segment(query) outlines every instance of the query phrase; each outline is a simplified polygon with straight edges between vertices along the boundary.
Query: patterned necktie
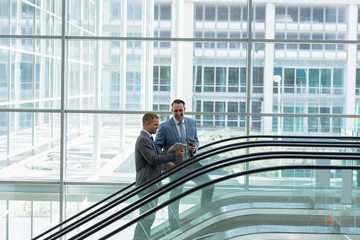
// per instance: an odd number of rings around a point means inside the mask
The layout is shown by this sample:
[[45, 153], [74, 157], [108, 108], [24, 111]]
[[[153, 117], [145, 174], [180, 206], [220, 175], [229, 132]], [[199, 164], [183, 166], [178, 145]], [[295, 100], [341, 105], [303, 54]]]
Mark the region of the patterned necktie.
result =
[[180, 131], [181, 135], [181, 143], [186, 144], [186, 140], [184, 128], [182, 122], [179, 122]]

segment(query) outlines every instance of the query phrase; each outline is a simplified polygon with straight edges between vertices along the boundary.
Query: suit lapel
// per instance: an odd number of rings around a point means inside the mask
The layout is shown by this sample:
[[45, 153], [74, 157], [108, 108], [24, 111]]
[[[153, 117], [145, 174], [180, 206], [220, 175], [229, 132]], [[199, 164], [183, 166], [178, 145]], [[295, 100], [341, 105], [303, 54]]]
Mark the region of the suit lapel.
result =
[[144, 132], [142, 132], [145, 138], [146, 136], [147, 140], [148, 138], [151, 144], [152, 148], [154, 148], [157, 154], [159, 154], [156, 146], [154, 142], [151, 138], [152, 137], [150, 137]]
[[180, 139], [179, 133], [175, 124], [175, 122], [173, 118], [171, 118], [170, 125], [173, 132], [174, 136], [176, 136], [177, 142], [181, 142], [181, 137]]
[[188, 142], [189, 134], [190, 127], [188, 126], [188, 122], [184, 116], [185, 129], [186, 137], [186, 142]]
[[153, 141], [150, 139], [152, 143], [152, 145], [155, 150], [157, 154], [159, 154], [158, 150], [154, 142], [155, 141]]

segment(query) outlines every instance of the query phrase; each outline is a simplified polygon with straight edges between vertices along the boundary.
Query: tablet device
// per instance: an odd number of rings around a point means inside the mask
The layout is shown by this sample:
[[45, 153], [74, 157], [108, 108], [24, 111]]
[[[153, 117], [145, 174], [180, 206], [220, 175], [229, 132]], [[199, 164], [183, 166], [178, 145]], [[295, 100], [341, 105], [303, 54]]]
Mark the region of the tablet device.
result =
[[173, 152], [179, 149], [183, 149], [187, 147], [187, 145], [185, 144], [179, 143], [175, 143], [173, 147], [171, 148], [169, 152]]

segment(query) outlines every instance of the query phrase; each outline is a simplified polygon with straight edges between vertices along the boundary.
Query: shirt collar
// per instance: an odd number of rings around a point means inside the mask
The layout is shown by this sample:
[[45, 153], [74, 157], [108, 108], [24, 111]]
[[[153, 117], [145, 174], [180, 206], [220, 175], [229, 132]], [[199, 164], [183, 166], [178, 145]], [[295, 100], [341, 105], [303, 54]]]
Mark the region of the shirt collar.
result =
[[150, 138], [153, 136], [147, 131], [143, 129], [141, 131], [146, 133], [149, 137]]
[[[173, 118], [174, 121], [177, 126], [179, 123], [179, 121], [177, 119]], [[182, 122], [183, 124], [184, 126], [185, 124], [184, 118]]]

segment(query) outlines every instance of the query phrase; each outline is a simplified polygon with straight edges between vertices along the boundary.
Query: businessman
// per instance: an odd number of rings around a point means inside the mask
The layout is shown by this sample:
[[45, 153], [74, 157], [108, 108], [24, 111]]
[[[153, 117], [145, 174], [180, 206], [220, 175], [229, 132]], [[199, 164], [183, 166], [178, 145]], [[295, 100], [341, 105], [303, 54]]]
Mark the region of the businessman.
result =
[[[159, 127], [159, 117], [153, 113], [145, 113], [142, 119], [143, 128], [137, 139], [135, 146], [135, 155], [136, 177], [136, 186], [139, 186], [150, 181], [161, 174], [160, 166], [165, 163], [167, 163], [167, 168], [172, 168], [177, 157], [181, 157], [185, 154], [183, 149], [170, 153], [159, 153], [153, 140], [152, 134], [156, 134], [157, 130]], [[134, 234], [134, 239], [150, 239], [150, 230], [155, 218], [155, 212], [137, 223]], [[139, 193], [139, 197], [141, 198], [149, 193], [157, 190], [162, 183], [160, 182]], [[139, 208], [140, 210], [140, 215], [157, 205], [157, 199]]]
[[[177, 142], [187, 144], [189, 145], [183, 157], [183, 161], [196, 154], [199, 144], [196, 124], [196, 120], [184, 116], [184, 114], [186, 109], [184, 100], [176, 99], [171, 105], [171, 109], [173, 116], [167, 121], [160, 124], [160, 127], [156, 137], [155, 143], [159, 151], [166, 152], [173, 145]], [[181, 221], [179, 217], [179, 201], [175, 201], [168, 208], [170, 230], [175, 230], [181, 226]], [[214, 189], [213, 185], [212, 185], [202, 190], [201, 199], [201, 209], [206, 210], [211, 203]], [[196, 184], [202, 184], [211, 180], [209, 176], [206, 174], [198, 177], [193, 180]], [[202, 166], [197, 162], [188, 167], [179, 173], [182, 174], [186, 174]], [[183, 185], [173, 190], [170, 194], [170, 199], [180, 194], [183, 190]], [[170, 175], [170, 181], [180, 178], [179, 174]], [[189, 140], [195, 140], [194, 144], [193, 142]]]

